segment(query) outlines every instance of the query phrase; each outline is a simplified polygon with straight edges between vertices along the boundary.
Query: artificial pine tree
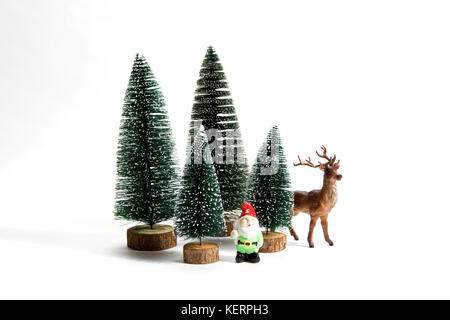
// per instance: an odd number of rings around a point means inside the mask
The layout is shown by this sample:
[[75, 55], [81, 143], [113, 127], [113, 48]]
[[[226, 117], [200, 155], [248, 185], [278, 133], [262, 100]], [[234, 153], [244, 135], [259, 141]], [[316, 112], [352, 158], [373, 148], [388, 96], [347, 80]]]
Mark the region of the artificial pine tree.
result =
[[203, 242], [202, 238], [216, 235], [224, 230], [223, 210], [219, 187], [208, 144], [207, 136], [201, 128], [196, 136], [185, 165], [182, 181], [177, 204], [176, 228], [178, 235], [187, 238], [195, 238], [199, 239], [199, 243], [189, 243], [184, 246], [184, 260], [188, 263], [211, 263], [218, 260], [218, 248], [216, 244]]
[[[245, 196], [246, 182], [248, 178], [248, 167], [236, 113], [223, 69], [215, 50], [210, 46], [207, 51], [200, 72], [200, 77], [197, 83], [196, 95], [192, 110], [191, 120], [189, 133], [188, 150], [193, 141], [196, 130], [199, 124], [203, 125], [207, 134], [213, 159], [215, 159], [214, 165], [220, 187], [223, 206], [225, 211], [239, 210], [240, 206], [245, 202]], [[210, 129], [217, 129], [216, 138]]]
[[[144, 57], [138, 54], [135, 59], [125, 96], [119, 136], [119, 143], [117, 157], [117, 173], [115, 217], [145, 223], [149, 226], [141, 226], [128, 230], [128, 245], [134, 249], [147, 250], [159, 250], [176, 245], [176, 240], [170, 226], [157, 225], [157, 223], [172, 218], [175, 212], [176, 194], [178, 189], [179, 173], [175, 157], [174, 143], [163, 96], [154, 75]], [[154, 237], [150, 239], [142, 240], [143, 233], [152, 234], [159, 234], [158, 239]], [[158, 245], [162, 241], [166, 241], [166, 245]], [[168, 237], [169, 242], [160, 237]]]
[[276, 228], [290, 227], [291, 221], [291, 210], [293, 202], [289, 174], [286, 159], [282, 145], [278, 128], [274, 126], [267, 135], [266, 140], [259, 150], [257, 158], [252, 168], [247, 188], [247, 199], [253, 206], [259, 219], [260, 225], [266, 229], [264, 236], [264, 245], [260, 251], [263, 252], [270, 252], [279, 251], [285, 248], [286, 242], [286, 237], [284, 234], [275, 232]]

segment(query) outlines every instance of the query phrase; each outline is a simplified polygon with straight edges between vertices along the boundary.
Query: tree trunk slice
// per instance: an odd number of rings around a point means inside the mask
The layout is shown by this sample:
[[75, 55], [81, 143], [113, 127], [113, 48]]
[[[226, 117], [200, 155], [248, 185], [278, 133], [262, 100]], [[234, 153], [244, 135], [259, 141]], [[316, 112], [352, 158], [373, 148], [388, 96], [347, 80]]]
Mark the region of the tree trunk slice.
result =
[[177, 244], [177, 240], [176, 236], [172, 227], [168, 225], [163, 225], [157, 224], [151, 229], [149, 225], [141, 225], [133, 227], [127, 230], [127, 244], [130, 249], [138, 250], [143, 251], [156, 251], [168, 249], [175, 247]]
[[184, 245], [183, 250], [183, 254], [184, 262], [190, 264], [208, 264], [216, 262], [219, 260], [219, 252], [218, 245], [214, 243], [203, 242], [201, 246], [199, 242], [192, 242]]
[[226, 231], [223, 232], [217, 235], [214, 236], [218, 237], [229, 237], [231, 234], [231, 232], [234, 228], [234, 221], [226, 221]]
[[225, 224], [225, 229], [227, 230], [212, 237], [228, 237], [231, 235], [231, 231], [234, 229], [234, 225], [235, 221], [239, 219], [239, 215], [234, 213], [229, 212], [225, 212], [224, 214]]
[[284, 250], [286, 247], [286, 235], [283, 233], [269, 231], [267, 234], [267, 232], [263, 232], [264, 243], [263, 245], [259, 250], [259, 252], [264, 253], [269, 253], [278, 252]]
[[234, 228], [234, 225], [235, 221], [227, 221], [226, 224], [226, 236], [229, 237]]

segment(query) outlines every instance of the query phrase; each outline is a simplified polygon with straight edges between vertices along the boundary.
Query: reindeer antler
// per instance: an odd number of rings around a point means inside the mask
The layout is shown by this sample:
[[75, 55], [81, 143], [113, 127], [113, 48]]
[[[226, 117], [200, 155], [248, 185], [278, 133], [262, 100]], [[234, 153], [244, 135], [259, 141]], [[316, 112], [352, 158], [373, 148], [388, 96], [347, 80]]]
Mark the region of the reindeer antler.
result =
[[298, 164], [294, 163], [294, 166], [305, 165], [309, 166], [313, 168], [316, 168], [321, 166], [322, 165], [319, 161], [319, 164], [315, 165], [312, 162], [310, 157], [305, 161], [307, 162], [303, 162], [300, 157], [301, 156], [298, 156], [299, 162]]
[[323, 145], [322, 144], [321, 148], [323, 152], [324, 153], [320, 154], [316, 150], [316, 153], [319, 157], [327, 160], [327, 163], [322, 163], [320, 162], [316, 165], [313, 164], [310, 157], [304, 162], [301, 159], [298, 155], [299, 163], [294, 163], [294, 166], [305, 165], [315, 168], [319, 167], [324, 170], [324, 166], [328, 165], [329, 166], [333, 166], [334, 164], [338, 169], [340, 164], [340, 160], [335, 164], [336, 159], [336, 155], [330, 158], [327, 154], [327, 150], [325, 146]]
[[327, 160], [329, 162], [325, 163], [330, 166], [332, 166], [336, 160], [336, 155], [334, 155], [331, 159], [327, 154], [327, 150], [325, 146], [323, 144], [321, 147], [322, 151], [323, 149], [323, 153], [322, 155], [320, 154], [316, 151], [316, 154], [321, 158], [323, 158]]

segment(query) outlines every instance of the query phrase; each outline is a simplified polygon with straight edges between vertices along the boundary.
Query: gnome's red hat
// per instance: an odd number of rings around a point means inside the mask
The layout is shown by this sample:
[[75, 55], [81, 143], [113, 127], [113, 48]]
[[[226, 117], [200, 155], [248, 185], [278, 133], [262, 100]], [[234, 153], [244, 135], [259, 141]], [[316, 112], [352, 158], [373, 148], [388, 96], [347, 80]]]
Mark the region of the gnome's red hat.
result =
[[253, 207], [249, 202], [246, 202], [241, 206], [242, 212], [239, 218], [241, 218], [247, 215], [248, 215], [257, 219], [259, 219], [258, 218]]

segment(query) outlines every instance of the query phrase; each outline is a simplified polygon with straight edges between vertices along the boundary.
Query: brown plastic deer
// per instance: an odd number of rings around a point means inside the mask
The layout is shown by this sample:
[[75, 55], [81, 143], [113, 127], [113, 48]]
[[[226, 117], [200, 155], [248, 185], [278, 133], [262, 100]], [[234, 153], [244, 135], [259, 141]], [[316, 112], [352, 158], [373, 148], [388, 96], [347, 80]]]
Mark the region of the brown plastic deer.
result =
[[[324, 171], [324, 177], [322, 189], [318, 190], [313, 190], [309, 192], [301, 191], [294, 191], [294, 206], [292, 216], [296, 216], [300, 212], [308, 213], [311, 217], [308, 236], [308, 241], [310, 248], [314, 248], [313, 238], [313, 234], [316, 223], [319, 218], [321, 219], [321, 223], [323, 230], [325, 239], [331, 247], [333, 246], [333, 242], [330, 238], [328, 232], [328, 216], [335, 205], [337, 201], [337, 190], [336, 181], [342, 180], [342, 176], [337, 171], [340, 166], [340, 160], [336, 162], [336, 154], [331, 159], [327, 154], [327, 149], [322, 145], [323, 154], [316, 153], [319, 157], [327, 160], [327, 163], [318, 163], [317, 165], [313, 165], [310, 156], [304, 163], [298, 155], [299, 163], [294, 163], [294, 166], [304, 165], [314, 168], [320, 168], [320, 170]], [[294, 229], [291, 227], [290, 232], [293, 237], [298, 241], [298, 237]]]

